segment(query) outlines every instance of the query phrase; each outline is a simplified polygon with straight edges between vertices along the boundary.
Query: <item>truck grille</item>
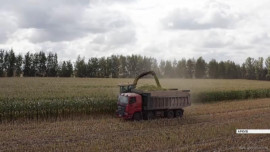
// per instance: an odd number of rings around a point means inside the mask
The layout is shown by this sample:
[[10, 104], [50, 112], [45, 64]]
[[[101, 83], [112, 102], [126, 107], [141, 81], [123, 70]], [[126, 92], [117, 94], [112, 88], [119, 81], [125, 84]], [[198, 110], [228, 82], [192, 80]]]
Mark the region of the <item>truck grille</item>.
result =
[[123, 116], [125, 112], [125, 106], [118, 105], [118, 110], [117, 110], [119, 115]]

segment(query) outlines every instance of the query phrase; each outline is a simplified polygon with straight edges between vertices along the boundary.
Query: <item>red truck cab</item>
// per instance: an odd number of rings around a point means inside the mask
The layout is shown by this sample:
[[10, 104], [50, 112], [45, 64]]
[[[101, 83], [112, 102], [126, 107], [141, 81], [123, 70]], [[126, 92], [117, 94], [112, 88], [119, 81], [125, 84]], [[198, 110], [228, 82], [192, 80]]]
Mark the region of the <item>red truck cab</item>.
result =
[[118, 106], [116, 113], [118, 117], [123, 117], [125, 119], [131, 119], [135, 116], [141, 116], [142, 108], [142, 99], [141, 95], [140, 95], [136, 93], [121, 93], [118, 97], [117, 107]]
[[[149, 71], [143, 73], [136, 77], [132, 84], [119, 84], [120, 89], [120, 93], [118, 97], [117, 108], [116, 112], [117, 116], [126, 119], [130, 119], [139, 120], [144, 119], [149, 120], [155, 118], [155, 116], [167, 117], [168, 118], [178, 117], [182, 117], [184, 112], [183, 108], [191, 105], [190, 94], [190, 90], [186, 90], [170, 89], [167, 90], [162, 88], [156, 75], [154, 71]], [[138, 80], [149, 74], [154, 76], [157, 86], [158, 90], [154, 91], [149, 91], [137, 90], [136, 87]]]

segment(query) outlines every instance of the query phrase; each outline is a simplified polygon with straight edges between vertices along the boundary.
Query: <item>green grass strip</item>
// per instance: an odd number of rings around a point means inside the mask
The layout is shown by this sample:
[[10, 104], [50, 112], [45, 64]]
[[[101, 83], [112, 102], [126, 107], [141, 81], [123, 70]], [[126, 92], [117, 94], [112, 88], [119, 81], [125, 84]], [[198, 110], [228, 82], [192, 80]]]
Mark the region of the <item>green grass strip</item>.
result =
[[207, 103], [208, 102], [222, 101], [229, 100], [237, 100], [248, 99], [265, 98], [269, 98], [270, 96], [270, 89], [250, 89], [248, 90], [239, 90], [223, 91], [219, 91], [203, 92], [196, 95], [194, 95], [194, 101], [197, 102]]

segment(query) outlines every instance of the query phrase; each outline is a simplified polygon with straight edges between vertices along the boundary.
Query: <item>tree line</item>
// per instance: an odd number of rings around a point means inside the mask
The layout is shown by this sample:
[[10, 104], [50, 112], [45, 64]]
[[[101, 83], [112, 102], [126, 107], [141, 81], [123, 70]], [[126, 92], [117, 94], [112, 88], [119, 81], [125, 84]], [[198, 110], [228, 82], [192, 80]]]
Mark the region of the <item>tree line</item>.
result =
[[265, 59], [261, 57], [257, 59], [249, 57], [241, 64], [237, 64], [231, 60], [218, 62], [214, 59], [207, 63], [202, 57], [189, 59], [173, 60], [162, 60], [158, 62], [155, 58], [138, 55], [122, 56], [124, 55], [112, 55], [108, 57], [92, 57], [87, 60], [83, 57], [79, 56], [74, 64], [70, 60], [58, 62], [58, 57], [56, 53], [49, 53], [47, 54], [41, 51], [37, 53], [31, 53], [29, 52], [24, 55], [20, 54], [16, 55], [13, 50], [6, 51], [4, 50], [0, 50], [0, 77], [12, 77], [16, 76], [33, 77], [82, 77], [105, 78], [127, 78], [134, 77], [143, 72], [151, 70], [155, 71], [159, 77], [174, 78], [202, 78], [225, 79], [242, 79], [265, 80], [270, 80], [270, 56]]

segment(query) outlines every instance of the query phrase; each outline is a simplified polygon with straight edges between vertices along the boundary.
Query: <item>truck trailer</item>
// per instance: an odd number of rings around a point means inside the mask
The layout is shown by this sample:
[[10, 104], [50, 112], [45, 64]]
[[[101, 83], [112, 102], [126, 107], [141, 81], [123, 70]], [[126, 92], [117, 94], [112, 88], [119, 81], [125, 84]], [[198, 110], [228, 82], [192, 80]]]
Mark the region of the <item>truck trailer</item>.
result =
[[155, 76], [156, 83], [161, 89], [158, 79], [153, 71], [149, 71], [140, 75], [136, 78], [134, 83], [130, 85], [120, 85], [120, 93], [118, 97], [117, 108], [116, 115], [125, 119], [129, 119], [140, 120], [144, 119], [146, 120], [153, 119], [158, 116], [163, 117], [171, 118], [178, 117], [182, 117], [184, 110], [183, 108], [191, 105], [190, 95], [189, 90], [181, 90], [173, 89], [165, 90], [151, 91], [147, 91], [137, 90], [136, 87], [137, 81], [142, 77], [150, 73]]

